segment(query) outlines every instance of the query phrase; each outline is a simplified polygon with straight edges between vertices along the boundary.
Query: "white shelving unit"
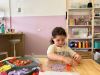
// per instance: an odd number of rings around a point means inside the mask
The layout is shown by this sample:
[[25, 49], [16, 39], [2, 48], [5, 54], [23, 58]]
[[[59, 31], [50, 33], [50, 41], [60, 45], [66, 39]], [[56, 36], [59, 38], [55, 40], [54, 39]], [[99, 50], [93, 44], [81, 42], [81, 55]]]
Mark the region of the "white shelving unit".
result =
[[[82, 40], [87, 40], [91, 41], [91, 47], [87, 48], [71, 48], [74, 50], [77, 52], [78, 52], [84, 56], [85, 55], [86, 55], [85, 53], [84, 55], [84, 51], [87, 53], [91, 53], [87, 55], [89, 55], [92, 57], [90, 58], [93, 58], [94, 50], [98, 48], [94, 48], [94, 41], [96, 40], [100, 40], [100, 36], [99, 38], [93, 36], [98, 35], [100, 35], [100, 32], [97, 32], [95, 33], [96, 28], [99, 28], [100, 26], [100, 24], [98, 25], [95, 24], [95, 19], [99, 19], [100, 21], [100, 16], [95, 16], [95, 12], [96, 10], [100, 11], [100, 8], [95, 8], [94, 6], [95, 0], [91, 0], [92, 2], [92, 8], [72, 8], [67, 6], [67, 18], [66, 22], [67, 30], [67, 34], [68, 36], [67, 41], [68, 45], [70, 41], [73, 40], [77, 40], [81, 41], [79, 40], [84, 41]], [[90, 38], [85, 37], [87, 38], [80, 38], [70, 37], [71, 33], [70, 35], [72, 28], [89, 28], [90, 30], [89, 31], [92, 37]], [[87, 25], [81, 24], [83, 25], [74, 24], [73, 22], [73, 25], [69, 25], [72, 24], [68, 22], [70, 22], [70, 18], [74, 18], [71, 16], [75, 15], [78, 16], [79, 15], [80, 16], [85, 16], [86, 15], [87, 12], [90, 19], [91, 17], [91, 24], [85, 24]], [[88, 50], [92, 50], [90, 51], [88, 52]], [[79, 14], [76, 13], [80, 12], [79, 13]], [[83, 12], [83, 15], [82, 14]], [[85, 15], [84, 14], [85, 12]]]

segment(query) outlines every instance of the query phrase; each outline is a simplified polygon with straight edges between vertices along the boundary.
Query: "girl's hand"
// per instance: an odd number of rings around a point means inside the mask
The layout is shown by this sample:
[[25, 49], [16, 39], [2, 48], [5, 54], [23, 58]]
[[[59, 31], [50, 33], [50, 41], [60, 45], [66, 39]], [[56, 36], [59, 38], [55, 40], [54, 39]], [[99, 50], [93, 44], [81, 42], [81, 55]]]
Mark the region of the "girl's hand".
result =
[[75, 60], [69, 57], [65, 57], [63, 61], [65, 63], [70, 65], [77, 66], [78, 64], [79, 63]]
[[73, 59], [72, 66], [78, 66], [78, 62]]
[[80, 62], [81, 58], [81, 56], [80, 55], [76, 53], [73, 58], [75, 59], [73, 60], [77, 60], [75, 61]]

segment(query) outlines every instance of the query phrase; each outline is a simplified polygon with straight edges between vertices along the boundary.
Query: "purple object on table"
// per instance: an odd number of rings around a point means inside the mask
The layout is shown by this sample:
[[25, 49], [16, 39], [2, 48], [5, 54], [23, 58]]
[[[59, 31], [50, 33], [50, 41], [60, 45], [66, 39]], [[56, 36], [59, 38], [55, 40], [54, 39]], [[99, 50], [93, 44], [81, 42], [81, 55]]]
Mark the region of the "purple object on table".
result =
[[24, 68], [20, 70], [17, 70], [16, 72], [16, 70], [9, 72], [8, 75], [23, 75], [27, 74], [29, 70], [25, 68]]
[[35, 67], [33, 68], [25, 68], [18, 70], [14, 70], [9, 72], [8, 75], [26, 75], [36, 70], [37, 68], [39, 71], [39, 67]]
[[60, 71], [60, 72], [64, 71], [65, 67], [65, 64], [52, 64], [51, 66], [51, 70], [56, 71]]

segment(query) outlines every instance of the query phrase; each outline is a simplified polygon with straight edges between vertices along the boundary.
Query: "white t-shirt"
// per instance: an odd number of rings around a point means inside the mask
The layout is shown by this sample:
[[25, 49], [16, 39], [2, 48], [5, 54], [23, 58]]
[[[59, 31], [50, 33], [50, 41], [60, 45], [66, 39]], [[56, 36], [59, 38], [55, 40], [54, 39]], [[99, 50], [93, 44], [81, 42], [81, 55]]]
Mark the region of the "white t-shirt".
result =
[[48, 47], [47, 54], [52, 53], [53, 53], [64, 56], [69, 56], [73, 57], [75, 53], [76, 54], [76, 52], [74, 52], [69, 46], [68, 48], [65, 44], [63, 47], [58, 47], [54, 44], [53, 44]]

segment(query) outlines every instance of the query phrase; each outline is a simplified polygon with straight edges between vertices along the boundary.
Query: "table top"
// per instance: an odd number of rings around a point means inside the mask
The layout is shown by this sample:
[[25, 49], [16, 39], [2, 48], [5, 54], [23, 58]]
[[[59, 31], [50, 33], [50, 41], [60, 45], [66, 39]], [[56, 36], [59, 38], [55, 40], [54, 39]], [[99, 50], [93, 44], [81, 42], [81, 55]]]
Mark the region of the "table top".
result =
[[[81, 64], [77, 66], [72, 67], [71, 73], [72, 72], [77, 72], [81, 75], [100, 75], [100, 65], [95, 62], [94, 60], [90, 59], [82, 59]], [[42, 68], [44, 71], [49, 70], [47, 66], [48, 59], [46, 58], [38, 58], [40, 61], [42, 65]], [[50, 64], [50, 63], [49, 62], [49, 64]]]
[[14, 33], [0, 33], [0, 35], [22, 35], [24, 33], [22, 32], [18, 32]]

